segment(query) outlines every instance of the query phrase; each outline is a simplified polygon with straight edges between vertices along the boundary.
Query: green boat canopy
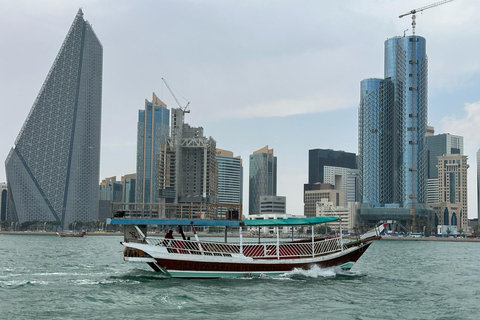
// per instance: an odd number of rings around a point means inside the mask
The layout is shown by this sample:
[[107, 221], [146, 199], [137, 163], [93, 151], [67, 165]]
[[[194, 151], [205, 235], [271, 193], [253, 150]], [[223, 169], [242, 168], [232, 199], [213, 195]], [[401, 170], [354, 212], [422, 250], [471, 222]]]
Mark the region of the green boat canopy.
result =
[[312, 217], [310, 218], [299, 218], [277, 219], [263, 219], [247, 220], [243, 220], [245, 226], [256, 226], [260, 227], [265, 226], [283, 226], [306, 225], [315, 225], [317, 224], [331, 222], [339, 220], [339, 217]]

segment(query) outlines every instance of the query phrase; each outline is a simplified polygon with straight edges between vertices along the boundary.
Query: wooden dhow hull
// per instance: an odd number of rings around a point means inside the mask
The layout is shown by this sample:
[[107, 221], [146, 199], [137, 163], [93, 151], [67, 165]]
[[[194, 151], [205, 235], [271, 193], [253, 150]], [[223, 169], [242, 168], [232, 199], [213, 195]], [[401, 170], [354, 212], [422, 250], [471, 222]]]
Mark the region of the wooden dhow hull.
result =
[[124, 259], [128, 261], [145, 262], [154, 270], [162, 273], [169, 277], [180, 278], [209, 278], [232, 277], [242, 277], [268, 275], [272, 276], [284, 274], [296, 269], [308, 270], [316, 265], [321, 268], [337, 267], [348, 270], [352, 268], [354, 264], [371, 244], [374, 239], [360, 241], [351, 246], [347, 244], [343, 250], [325, 254], [321, 254], [310, 257], [264, 257], [258, 258], [246, 256], [242, 254], [219, 254], [215, 255], [182, 253], [179, 248], [176, 252], [170, 252], [165, 248], [139, 243], [122, 243], [125, 247], [124, 254]]

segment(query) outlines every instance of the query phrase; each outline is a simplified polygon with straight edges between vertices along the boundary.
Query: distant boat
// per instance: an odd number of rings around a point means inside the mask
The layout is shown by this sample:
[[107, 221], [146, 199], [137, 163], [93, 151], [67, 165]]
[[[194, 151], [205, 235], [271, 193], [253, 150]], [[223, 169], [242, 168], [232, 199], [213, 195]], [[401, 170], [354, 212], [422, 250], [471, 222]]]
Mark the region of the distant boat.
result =
[[57, 232], [57, 236], [58, 235], [61, 237], [82, 237], [86, 235], [86, 234], [85, 230], [84, 232], [78, 233], [69, 233], [61, 232]]

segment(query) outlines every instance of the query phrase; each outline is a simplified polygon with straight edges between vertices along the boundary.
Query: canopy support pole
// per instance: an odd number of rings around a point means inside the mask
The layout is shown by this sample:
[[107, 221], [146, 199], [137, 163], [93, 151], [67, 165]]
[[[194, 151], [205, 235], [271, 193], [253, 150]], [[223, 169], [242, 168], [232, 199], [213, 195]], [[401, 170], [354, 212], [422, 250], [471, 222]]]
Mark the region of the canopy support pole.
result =
[[240, 246], [239, 250], [240, 248], [240, 254], [243, 254], [243, 243], [242, 232], [242, 228], [240, 225], [239, 230], [239, 234]]
[[277, 259], [281, 258], [280, 257], [279, 252], [279, 228], [277, 225], [276, 229], [276, 233], [277, 239], [276, 247]]
[[344, 251], [343, 244], [343, 237], [342, 228], [341, 219], [338, 220], [340, 221], [339, 224], [340, 240], [341, 251]]
[[311, 226], [312, 240], [312, 256], [313, 258], [315, 256], [314, 245], [315, 247], [314, 242], [314, 225]]

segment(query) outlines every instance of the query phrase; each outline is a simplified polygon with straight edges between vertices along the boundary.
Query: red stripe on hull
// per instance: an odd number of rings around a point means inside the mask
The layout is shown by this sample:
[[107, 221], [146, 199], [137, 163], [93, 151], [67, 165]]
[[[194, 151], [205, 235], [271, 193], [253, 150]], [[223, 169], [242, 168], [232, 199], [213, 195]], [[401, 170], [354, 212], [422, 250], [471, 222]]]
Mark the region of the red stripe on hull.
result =
[[235, 263], [213, 262], [187, 261], [155, 258], [156, 261], [167, 270], [198, 271], [209, 271], [238, 272], [260, 272], [283, 271], [288, 272], [295, 268], [308, 269], [313, 263], [321, 267], [329, 267], [338, 266], [348, 262], [356, 262], [370, 245], [372, 243], [369, 243], [354, 251], [342, 256], [323, 261], [312, 263], [271, 264]]

